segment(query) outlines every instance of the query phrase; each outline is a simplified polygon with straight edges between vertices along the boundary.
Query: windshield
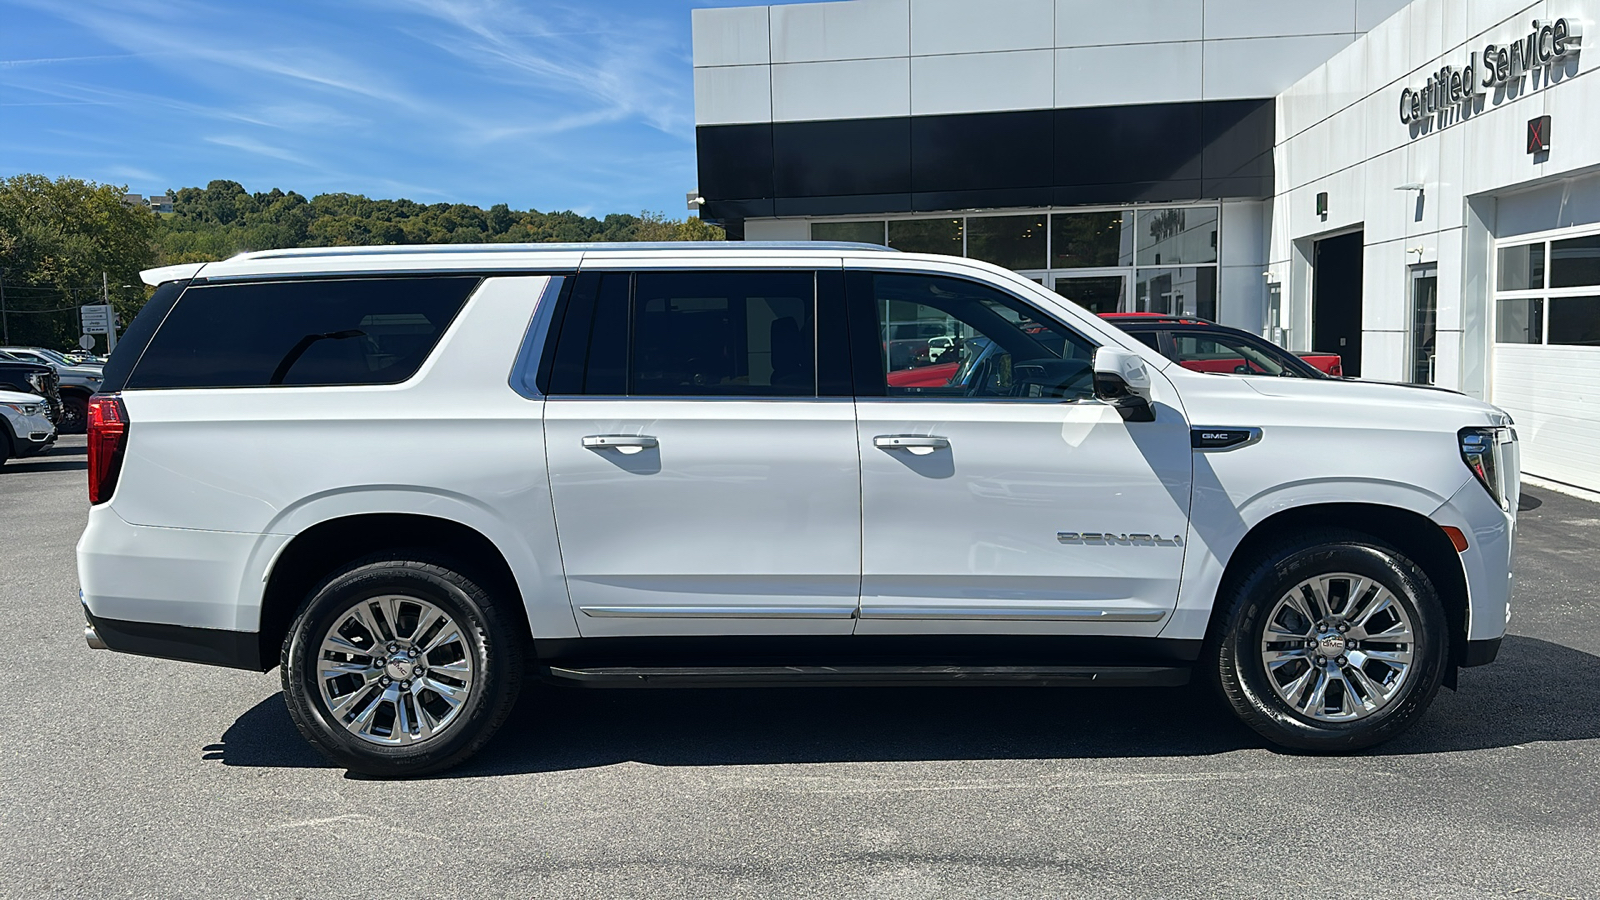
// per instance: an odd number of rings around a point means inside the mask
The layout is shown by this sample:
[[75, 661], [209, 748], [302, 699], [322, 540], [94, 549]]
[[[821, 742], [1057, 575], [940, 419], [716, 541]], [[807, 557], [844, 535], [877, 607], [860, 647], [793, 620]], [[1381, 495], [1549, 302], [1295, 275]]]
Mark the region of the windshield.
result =
[[1195, 371], [1218, 374], [1259, 375], [1286, 377], [1312, 377], [1309, 367], [1294, 359], [1289, 353], [1264, 341], [1255, 341], [1233, 335], [1204, 332], [1173, 332], [1172, 337], [1172, 358], [1185, 368]]

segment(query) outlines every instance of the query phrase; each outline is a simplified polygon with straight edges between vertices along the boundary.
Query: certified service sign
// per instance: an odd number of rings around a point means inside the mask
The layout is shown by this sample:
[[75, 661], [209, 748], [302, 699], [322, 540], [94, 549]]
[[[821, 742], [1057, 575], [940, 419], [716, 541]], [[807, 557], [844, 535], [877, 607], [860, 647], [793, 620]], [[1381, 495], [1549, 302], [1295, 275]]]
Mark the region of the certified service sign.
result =
[[1400, 97], [1399, 112], [1402, 123], [1411, 124], [1441, 110], [1470, 100], [1481, 95], [1488, 89], [1504, 85], [1534, 68], [1542, 67], [1576, 54], [1580, 48], [1582, 25], [1564, 17], [1551, 21], [1533, 20], [1531, 33], [1508, 45], [1487, 44], [1481, 53], [1470, 53], [1465, 69], [1444, 66], [1419, 89], [1405, 88]]

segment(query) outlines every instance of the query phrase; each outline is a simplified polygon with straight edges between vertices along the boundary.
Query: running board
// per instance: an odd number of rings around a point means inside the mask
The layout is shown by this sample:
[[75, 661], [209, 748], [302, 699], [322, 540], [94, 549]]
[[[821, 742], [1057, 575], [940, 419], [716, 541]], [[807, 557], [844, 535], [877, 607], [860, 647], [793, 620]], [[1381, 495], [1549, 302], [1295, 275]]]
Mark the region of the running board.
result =
[[587, 687], [673, 687], [868, 686], [996, 685], [1001, 686], [1182, 686], [1190, 681], [1189, 667], [981, 666], [753, 666], [749, 667], [547, 667], [544, 671], [553, 678]]

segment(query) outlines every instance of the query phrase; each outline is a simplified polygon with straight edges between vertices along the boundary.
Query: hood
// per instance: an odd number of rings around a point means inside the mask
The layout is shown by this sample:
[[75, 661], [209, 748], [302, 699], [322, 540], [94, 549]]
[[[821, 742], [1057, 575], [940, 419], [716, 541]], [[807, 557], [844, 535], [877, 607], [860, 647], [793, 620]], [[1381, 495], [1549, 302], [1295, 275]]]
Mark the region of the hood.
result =
[[0, 403], [37, 404], [43, 406], [46, 402], [45, 398], [32, 394], [4, 390], [0, 390]]
[[1292, 399], [1329, 400], [1376, 406], [1393, 406], [1486, 415], [1491, 421], [1510, 417], [1496, 406], [1449, 389], [1427, 385], [1339, 379], [1264, 378], [1243, 378], [1243, 382], [1256, 392], [1264, 396]]

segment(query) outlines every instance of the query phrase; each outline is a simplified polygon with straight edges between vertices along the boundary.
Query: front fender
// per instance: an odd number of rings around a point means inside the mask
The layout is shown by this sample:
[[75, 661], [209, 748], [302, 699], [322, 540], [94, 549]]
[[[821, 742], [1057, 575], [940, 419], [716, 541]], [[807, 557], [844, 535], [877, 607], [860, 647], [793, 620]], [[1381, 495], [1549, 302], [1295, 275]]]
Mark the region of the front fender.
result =
[[1210, 455], [1197, 453], [1189, 534], [1179, 595], [1174, 614], [1159, 636], [1178, 639], [1204, 639], [1228, 563], [1248, 534], [1268, 518], [1289, 510], [1327, 504], [1362, 504], [1398, 509], [1429, 518], [1447, 502], [1448, 496], [1423, 486], [1380, 477], [1339, 477], [1304, 479], [1272, 485], [1242, 496], [1225, 488], [1223, 478], [1212, 464]]

